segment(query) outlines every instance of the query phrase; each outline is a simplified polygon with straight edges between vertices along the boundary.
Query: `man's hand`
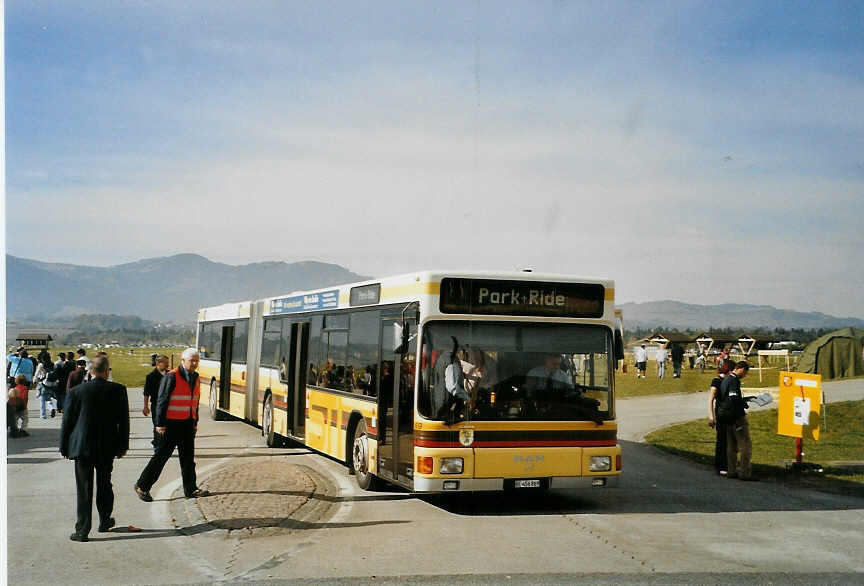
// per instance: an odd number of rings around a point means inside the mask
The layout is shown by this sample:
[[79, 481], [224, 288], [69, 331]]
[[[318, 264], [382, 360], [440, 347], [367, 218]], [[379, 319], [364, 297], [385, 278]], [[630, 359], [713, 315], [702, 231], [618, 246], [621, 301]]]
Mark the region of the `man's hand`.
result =
[[159, 435], [165, 434], [166, 430], [166, 427], [162, 426], [163, 427], [156, 427], [155, 429], [156, 433], [161, 434]]
[[709, 418], [708, 423], [709, 427], [714, 428], [715, 426], [715, 421], [713, 418]]
[[117, 456], [117, 458], [121, 458], [125, 456], [127, 452], [125, 449], [124, 451], [120, 452]]
[[150, 412], [149, 405], [145, 402], [142, 412], [144, 416], [149, 416]]
[[193, 432], [196, 436], [197, 435], [197, 431], [198, 429], [197, 425], [196, 425], [193, 430]]

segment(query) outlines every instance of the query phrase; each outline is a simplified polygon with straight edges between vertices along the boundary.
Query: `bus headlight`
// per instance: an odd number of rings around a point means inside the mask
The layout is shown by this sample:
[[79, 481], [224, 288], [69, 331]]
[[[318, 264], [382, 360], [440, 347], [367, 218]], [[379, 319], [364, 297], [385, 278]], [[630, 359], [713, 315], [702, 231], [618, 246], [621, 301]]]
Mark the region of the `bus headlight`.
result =
[[593, 456], [590, 458], [589, 469], [592, 472], [611, 471], [611, 456]]
[[442, 474], [462, 474], [464, 467], [464, 460], [460, 457], [446, 457], [441, 459], [440, 472]]

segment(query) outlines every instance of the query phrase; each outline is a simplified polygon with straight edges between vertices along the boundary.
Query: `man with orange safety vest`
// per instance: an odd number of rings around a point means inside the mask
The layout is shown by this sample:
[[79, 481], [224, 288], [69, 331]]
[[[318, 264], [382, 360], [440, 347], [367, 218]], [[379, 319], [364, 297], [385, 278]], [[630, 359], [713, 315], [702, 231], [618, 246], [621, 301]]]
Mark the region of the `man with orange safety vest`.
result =
[[156, 451], [141, 474], [135, 485], [135, 492], [142, 501], [149, 502], [153, 500], [149, 491], [158, 479], [166, 462], [170, 459], [176, 446], [178, 452], [185, 497], [190, 498], [209, 496], [209, 492], [197, 487], [194, 457], [194, 443], [198, 421], [198, 406], [200, 395], [200, 382], [197, 370], [201, 358], [196, 348], [188, 348], [181, 354], [181, 365], [164, 376], [160, 385], [154, 414], [155, 430], [157, 437]]

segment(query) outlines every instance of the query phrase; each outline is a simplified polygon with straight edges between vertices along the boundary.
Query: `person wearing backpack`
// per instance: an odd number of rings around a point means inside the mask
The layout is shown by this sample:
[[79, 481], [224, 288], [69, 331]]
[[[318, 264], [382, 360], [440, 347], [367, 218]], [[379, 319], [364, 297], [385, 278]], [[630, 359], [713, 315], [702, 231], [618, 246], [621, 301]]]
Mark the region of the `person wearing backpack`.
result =
[[718, 408], [718, 420], [722, 422], [728, 422], [727, 433], [727, 478], [739, 478], [745, 481], [754, 481], [759, 479], [752, 476], [751, 464], [752, 446], [746, 412], [748, 405], [742, 393], [740, 381], [747, 375], [750, 367], [746, 361], [739, 361], [731, 372], [722, 382], [720, 392], [721, 402]]
[[37, 395], [40, 399], [40, 417], [46, 419], [49, 415], [53, 418], [56, 414], [56, 391], [59, 385], [57, 378], [56, 370], [52, 370], [47, 373], [45, 377], [37, 386]]
[[728, 425], [720, 422], [717, 413], [720, 402], [720, 389], [723, 381], [732, 369], [734, 364], [731, 360], [725, 360], [718, 368], [717, 376], [711, 382], [709, 390], [709, 416], [708, 425], [716, 430], [715, 450], [715, 468], [721, 476], [727, 476], [727, 455], [726, 451], [727, 447], [726, 437]]

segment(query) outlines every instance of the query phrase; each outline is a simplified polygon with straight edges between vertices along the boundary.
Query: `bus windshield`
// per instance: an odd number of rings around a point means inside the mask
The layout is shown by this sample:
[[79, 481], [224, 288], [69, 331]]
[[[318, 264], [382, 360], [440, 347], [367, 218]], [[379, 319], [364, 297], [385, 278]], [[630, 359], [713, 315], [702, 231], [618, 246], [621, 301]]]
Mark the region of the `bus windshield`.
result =
[[591, 420], [599, 423], [612, 417], [612, 337], [609, 328], [595, 325], [462, 321], [438, 321], [427, 324], [423, 332], [421, 384], [418, 406], [421, 415], [430, 419], [455, 423], [466, 421], [544, 420], [567, 421]]

